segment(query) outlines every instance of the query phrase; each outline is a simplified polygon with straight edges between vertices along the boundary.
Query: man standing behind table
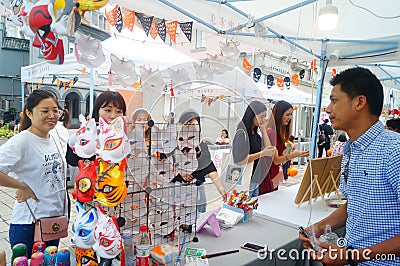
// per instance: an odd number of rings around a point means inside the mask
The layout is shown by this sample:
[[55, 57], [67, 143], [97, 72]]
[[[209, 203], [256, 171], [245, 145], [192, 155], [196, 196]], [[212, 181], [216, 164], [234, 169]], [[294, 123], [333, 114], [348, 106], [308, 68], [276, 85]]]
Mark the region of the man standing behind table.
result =
[[325, 135], [325, 138], [323, 142], [322, 143], [318, 143], [318, 158], [321, 158], [323, 153], [324, 148], [325, 149], [326, 155], [326, 157], [330, 157], [329, 156], [327, 151], [331, 148], [331, 140], [333, 136], [334, 133], [332, 127], [328, 124], [329, 120], [330, 119], [324, 119], [324, 123], [320, 125], [319, 124], [319, 129], [321, 132], [321, 133]]
[[[327, 252], [311, 253], [313, 258], [327, 265], [400, 265], [400, 138], [400, 134], [384, 130], [383, 124], [378, 120], [383, 106], [383, 88], [376, 76], [366, 69], [358, 67], [345, 70], [333, 78], [330, 83], [334, 86], [331, 92], [330, 103], [326, 110], [329, 115], [334, 129], [346, 131], [350, 139], [343, 150], [344, 154], [341, 168], [340, 189], [348, 201], [329, 216], [314, 224], [314, 230], [317, 238], [324, 233], [324, 228], [329, 224], [334, 229], [346, 226], [346, 232], [345, 239], [338, 241], [337, 245], [320, 242], [319, 246]], [[300, 233], [299, 238], [307, 249], [311, 247], [309, 239]], [[306, 228], [307, 232], [311, 232], [311, 228]]]

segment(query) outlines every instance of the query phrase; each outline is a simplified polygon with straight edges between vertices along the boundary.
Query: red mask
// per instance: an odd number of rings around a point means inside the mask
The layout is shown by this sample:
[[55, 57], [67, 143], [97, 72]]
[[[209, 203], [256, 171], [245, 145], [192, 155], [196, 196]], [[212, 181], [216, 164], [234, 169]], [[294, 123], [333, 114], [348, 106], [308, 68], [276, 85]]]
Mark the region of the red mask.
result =
[[95, 162], [91, 161], [90, 163], [86, 164], [80, 159], [78, 163], [79, 172], [76, 178], [75, 184], [75, 188], [72, 194], [75, 199], [80, 202], [88, 202], [94, 199], [94, 187], [97, 179], [96, 166]]

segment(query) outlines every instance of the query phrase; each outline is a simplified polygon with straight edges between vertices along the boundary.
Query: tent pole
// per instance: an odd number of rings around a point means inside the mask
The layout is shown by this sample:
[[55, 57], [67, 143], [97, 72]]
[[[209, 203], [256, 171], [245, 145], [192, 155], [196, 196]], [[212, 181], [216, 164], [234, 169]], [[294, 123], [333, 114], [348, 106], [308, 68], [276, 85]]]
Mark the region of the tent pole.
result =
[[90, 91], [89, 98], [89, 109], [90, 117], [92, 117], [93, 108], [94, 102], [94, 81], [93, 72], [93, 68], [90, 68], [90, 82], [89, 87]]
[[231, 106], [231, 100], [229, 96], [228, 101], [228, 113], [227, 128], [228, 132], [230, 132], [230, 122]]
[[328, 39], [324, 39], [322, 42], [321, 53], [320, 66], [319, 66], [321, 71], [320, 78], [318, 82], [318, 85], [316, 98], [316, 102], [313, 120], [313, 124], [311, 138], [310, 155], [312, 159], [316, 158], [317, 152], [316, 142], [317, 136], [317, 128], [318, 128], [321, 109], [322, 96], [323, 88], [323, 84], [326, 70], [325, 67], [327, 63], [325, 60], [326, 60], [326, 51]]
[[25, 88], [24, 83], [21, 79], [21, 103], [22, 107], [21, 110], [24, 111], [25, 99], [25, 92], [24, 94], [25, 90], [24, 90]]

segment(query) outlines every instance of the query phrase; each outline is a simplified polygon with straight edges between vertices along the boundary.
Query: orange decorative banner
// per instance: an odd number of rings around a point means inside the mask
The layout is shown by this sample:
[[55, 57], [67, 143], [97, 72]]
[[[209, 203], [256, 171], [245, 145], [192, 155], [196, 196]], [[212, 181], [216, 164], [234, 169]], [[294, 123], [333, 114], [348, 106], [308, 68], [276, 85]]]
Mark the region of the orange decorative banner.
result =
[[156, 38], [158, 34], [158, 29], [156, 21], [156, 19], [153, 19], [152, 26], [151, 24], [150, 30], [150, 34], [153, 39], [157, 39]]
[[311, 62], [311, 69], [315, 71], [317, 70], [316, 61], [316, 59], [313, 59]]
[[135, 15], [135, 11], [132, 11], [129, 13], [125, 16], [124, 15], [123, 21], [124, 27], [128, 28], [132, 33], [133, 31], [133, 30], [135, 23], [136, 18]]
[[296, 88], [299, 84], [299, 76], [296, 72], [296, 74], [293, 74], [292, 77], [292, 83]]
[[86, 68], [83, 68], [81, 71], [82, 75], [85, 76], [86, 72]]
[[277, 85], [279, 89], [283, 90], [284, 88], [284, 79], [281, 77], [279, 77], [275, 80], [277, 80]]
[[178, 22], [176, 21], [170, 21], [172, 22], [167, 22], [165, 23], [167, 32], [169, 35], [171, 39], [175, 44], [176, 42], [176, 33]]
[[72, 88], [74, 84], [74, 80], [72, 78], [69, 82], [69, 88]]
[[247, 58], [244, 57], [243, 62], [243, 66], [247, 73], [251, 73], [250, 72], [252, 68], [252, 65], [251, 64], [247, 59]]
[[108, 12], [106, 10], [105, 13], [106, 18], [110, 25], [115, 26], [116, 24], [118, 12], [118, 5], [116, 5], [112, 10]]
[[61, 82], [58, 78], [56, 81], [56, 88], [59, 89], [60, 87]]

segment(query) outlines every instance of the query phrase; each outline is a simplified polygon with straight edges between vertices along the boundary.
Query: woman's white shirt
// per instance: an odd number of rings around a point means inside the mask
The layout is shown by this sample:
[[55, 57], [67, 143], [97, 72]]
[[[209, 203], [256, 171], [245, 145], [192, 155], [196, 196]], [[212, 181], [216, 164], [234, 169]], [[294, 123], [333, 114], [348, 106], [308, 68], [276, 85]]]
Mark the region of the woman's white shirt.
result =
[[[58, 152], [62, 152], [58, 139], [52, 137], [45, 139], [37, 136], [27, 130], [25, 130], [10, 139], [0, 147], [0, 171], [6, 174], [13, 172], [11, 176], [16, 179], [25, 183], [30, 187], [40, 201], [37, 202], [32, 199], [28, 200], [29, 205], [35, 215], [36, 219], [47, 217], [62, 215], [67, 213], [67, 207], [64, 202], [66, 201], [65, 182], [62, 172], [66, 164], [64, 156]], [[15, 201], [10, 223], [15, 224], [32, 224], [34, 220], [25, 202], [19, 203]], [[63, 213], [64, 205], [66, 211]]]

